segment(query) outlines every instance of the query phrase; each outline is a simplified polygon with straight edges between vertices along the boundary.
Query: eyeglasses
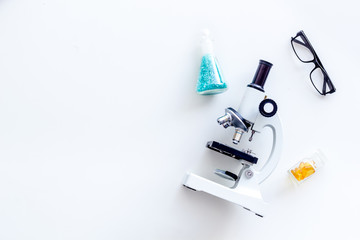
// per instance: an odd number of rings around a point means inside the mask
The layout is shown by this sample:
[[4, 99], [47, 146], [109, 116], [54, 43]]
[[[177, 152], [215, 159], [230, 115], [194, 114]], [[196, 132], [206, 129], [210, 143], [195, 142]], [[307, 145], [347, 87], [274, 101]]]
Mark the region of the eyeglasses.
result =
[[336, 91], [335, 87], [331, 81], [330, 78], [310, 42], [303, 31], [299, 31], [296, 36], [291, 38], [291, 44], [294, 51], [299, 60], [305, 63], [314, 63], [315, 65], [314, 69], [310, 73], [310, 78], [312, 83], [315, 88], [321, 95], [325, 95], [330, 93], [334, 93]]

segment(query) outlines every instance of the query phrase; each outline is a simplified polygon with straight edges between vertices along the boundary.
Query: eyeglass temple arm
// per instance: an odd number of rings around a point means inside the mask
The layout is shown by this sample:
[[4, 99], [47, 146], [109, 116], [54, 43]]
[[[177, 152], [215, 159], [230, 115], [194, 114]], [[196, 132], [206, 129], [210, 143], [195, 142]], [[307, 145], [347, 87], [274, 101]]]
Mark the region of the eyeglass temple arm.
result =
[[293, 41], [306, 47], [308, 46], [304, 43], [294, 38], [293, 37]]

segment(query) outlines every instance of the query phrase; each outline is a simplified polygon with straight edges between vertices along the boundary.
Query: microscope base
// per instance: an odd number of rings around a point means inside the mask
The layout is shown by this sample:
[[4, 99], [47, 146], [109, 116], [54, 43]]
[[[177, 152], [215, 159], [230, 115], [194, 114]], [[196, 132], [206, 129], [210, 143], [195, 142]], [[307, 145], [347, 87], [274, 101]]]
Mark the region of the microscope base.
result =
[[198, 191], [202, 191], [239, 205], [245, 209], [252, 212], [261, 217], [263, 217], [267, 204], [262, 198], [260, 191], [252, 186], [251, 188], [244, 186], [244, 184], [238, 185], [234, 188], [230, 188], [214, 182], [202, 177], [192, 173], [188, 172], [183, 183], [184, 186], [193, 190]]

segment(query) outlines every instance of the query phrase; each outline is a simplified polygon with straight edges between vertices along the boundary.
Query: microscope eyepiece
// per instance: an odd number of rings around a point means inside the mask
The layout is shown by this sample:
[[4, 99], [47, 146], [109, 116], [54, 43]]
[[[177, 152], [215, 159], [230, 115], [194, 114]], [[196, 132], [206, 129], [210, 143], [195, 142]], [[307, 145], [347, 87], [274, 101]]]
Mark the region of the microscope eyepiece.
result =
[[248, 85], [248, 87], [252, 87], [261, 91], [264, 92], [264, 86], [268, 75], [270, 70], [273, 65], [272, 63], [262, 60], [260, 60], [259, 63], [257, 70], [253, 79], [252, 83]]

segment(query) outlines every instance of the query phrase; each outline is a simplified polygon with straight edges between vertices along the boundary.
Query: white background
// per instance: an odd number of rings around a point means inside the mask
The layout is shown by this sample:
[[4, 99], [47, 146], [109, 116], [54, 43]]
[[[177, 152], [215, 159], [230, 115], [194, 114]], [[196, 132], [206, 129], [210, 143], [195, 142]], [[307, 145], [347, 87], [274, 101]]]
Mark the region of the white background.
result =
[[[360, 239], [358, 230], [360, 166], [359, 159], [359, 70], [360, 43], [358, 3], [350, 0], [338, 1], [211, 1], [151, 1], [11, 0], [0, 0], [0, 239], [287, 239]], [[274, 63], [265, 87], [267, 94], [278, 102], [284, 133], [283, 154], [278, 166], [269, 179], [262, 184], [263, 196], [271, 205], [269, 214], [262, 219], [236, 205], [203, 193], [193, 192], [181, 186], [186, 171], [200, 165], [237, 164], [235, 160], [214, 153], [204, 147], [208, 140], [229, 139], [232, 135], [215, 122], [227, 106], [237, 107], [248, 83], [252, 80], [260, 58]], [[229, 89], [223, 94], [210, 97], [197, 95], [195, 89], [200, 63], [199, 43], [201, 28], [209, 28], [213, 34], [216, 49]], [[301, 63], [292, 52], [289, 39], [303, 29], [315, 48], [337, 89], [336, 93], [323, 97], [314, 90], [308, 77], [313, 65]], [[322, 149], [328, 160], [322, 171], [299, 187], [291, 185], [286, 171], [296, 162], [318, 149]]]

